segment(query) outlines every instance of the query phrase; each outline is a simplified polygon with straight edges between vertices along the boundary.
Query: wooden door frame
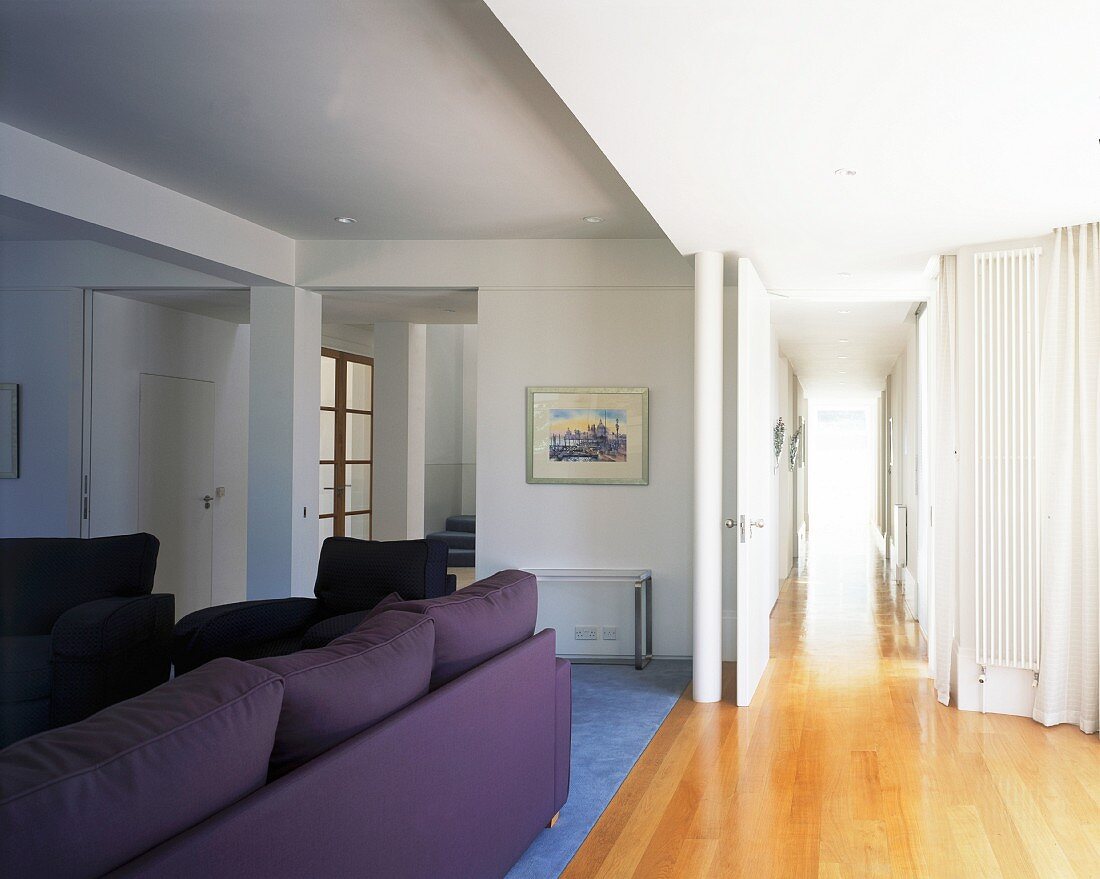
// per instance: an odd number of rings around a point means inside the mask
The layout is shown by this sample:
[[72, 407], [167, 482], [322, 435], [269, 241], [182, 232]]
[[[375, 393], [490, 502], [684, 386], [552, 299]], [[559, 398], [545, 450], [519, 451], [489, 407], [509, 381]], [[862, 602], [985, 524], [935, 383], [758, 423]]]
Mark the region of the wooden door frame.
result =
[[[334, 413], [334, 459], [319, 459], [319, 465], [332, 465], [334, 486], [346, 487], [346, 468], [348, 464], [365, 464], [370, 466], [368, 509], [346, 510], [346, 490], [334, 490], [332, 514], [318, 514], [318, 519], [333, 519], [333, 536], [344, 536], [347, 515], [368, 515], [368, 540], [373, 538], [373, 495], [374, 473], [373, 457], [374, 445], [374, 358], [322, 346], [321, 356], [336, 360], [335, 382], [335, 406], [320, 406], [319, 411], [330, 411]], [[347, 403], [347, 363], [356, 363], [371, 366], [370, 395], [370, 409], [348, 408]], [[370, 456], [366, 459], [347, 460], [347, 416], [349, 412], [353, 414], [362, 414], [370, 416]]]

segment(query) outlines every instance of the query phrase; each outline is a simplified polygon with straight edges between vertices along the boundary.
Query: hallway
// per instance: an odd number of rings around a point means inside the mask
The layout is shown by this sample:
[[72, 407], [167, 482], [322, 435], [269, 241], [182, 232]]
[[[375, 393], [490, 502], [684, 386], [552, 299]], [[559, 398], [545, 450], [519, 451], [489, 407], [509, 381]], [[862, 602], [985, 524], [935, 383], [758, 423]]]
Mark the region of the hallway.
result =
[[[927, 675], [926, 646], [895, 585], [885, 579], [883, 560], [864, 533], [837, 529], [812, 541], [807, 566], [786, 582], [772, 615], [772, 660], [751, 708], [734, 708], [732, 691], [718, 704], [698, 704], [683, 695], [566, 871], [564, 877], [843, 877], [1100, 877], [1100, 756], [1094, 739], [1069, 726], [1046, 729], [1028, 719], [963, 712], [937, 704]], [[733, 666], [726, 664], [726, 687], [733, 689]]]

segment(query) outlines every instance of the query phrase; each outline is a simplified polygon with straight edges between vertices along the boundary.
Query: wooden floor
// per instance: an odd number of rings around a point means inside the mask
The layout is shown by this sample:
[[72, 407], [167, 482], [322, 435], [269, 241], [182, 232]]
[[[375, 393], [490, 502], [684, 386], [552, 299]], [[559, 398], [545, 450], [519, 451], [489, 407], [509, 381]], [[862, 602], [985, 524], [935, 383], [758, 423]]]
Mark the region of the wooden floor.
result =
[[[937, 704], [927, 677], [925, 643], [894, 586], [883, 577], [881, 558], [859, 538], [829, 543], [846, 549], [812, 549], [807, 567], [786, 583], [772, 616], [772, 661], [750, 708], [735, 708], [730, 691], [722, 704], [697, 705], [684, 694], [563, 875], [576, 879], [599, 877], [968, 877], [1100, 877], [1100, 743], [1072, 727], [1044, 728], [1027, 719], [962, 712]], [[726, 669], [727, 686], [733, 688], [732, 665]]]

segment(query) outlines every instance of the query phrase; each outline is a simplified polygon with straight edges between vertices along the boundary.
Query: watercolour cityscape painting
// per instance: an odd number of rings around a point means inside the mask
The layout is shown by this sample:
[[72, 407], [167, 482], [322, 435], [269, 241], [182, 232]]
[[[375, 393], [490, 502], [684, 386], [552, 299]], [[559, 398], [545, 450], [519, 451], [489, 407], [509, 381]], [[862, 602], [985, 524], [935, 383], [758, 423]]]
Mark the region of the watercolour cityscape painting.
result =
[[527, 388], [527, 479], [528, 483], [575, 484], [648, 484], [648, 388], [566, 388]]

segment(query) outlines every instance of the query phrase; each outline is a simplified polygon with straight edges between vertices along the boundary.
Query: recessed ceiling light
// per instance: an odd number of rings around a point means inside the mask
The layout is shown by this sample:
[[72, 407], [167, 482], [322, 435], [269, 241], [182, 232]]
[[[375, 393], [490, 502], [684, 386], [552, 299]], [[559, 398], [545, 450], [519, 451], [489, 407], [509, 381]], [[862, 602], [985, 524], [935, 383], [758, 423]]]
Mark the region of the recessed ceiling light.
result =
[[353, 224], [358, 222], [357, 218], [347, 216], [334, 217], [336, 222], [343, 224]]
[[852, 274], [849, 272], [839, 272], [838, 275], [839, 277], [847, 279], [852, 277]]
[[838, 168], [834, 170], [834, 174], [838, 176], [845, 177], [851, 177], [856, 175], [857, 171], [853, 169], [847, 168]]
[[595, 224], [604, 222], [604, 218], [599, 216], [593, 215], [583, 217], [583, 220], [588, 223]]
[[847, 355], [843, 354], [841, 354], [837, 356], [840, 359], [847, 359]]
[[839, 314], [851, 314], [850, 310], [846, 309], [837, 310]]
[[850, 341], [849, 340], [845, 338], [840, 338], [842, 339], [838, 339], [838, 342], [843, 343], [847, 343]]

